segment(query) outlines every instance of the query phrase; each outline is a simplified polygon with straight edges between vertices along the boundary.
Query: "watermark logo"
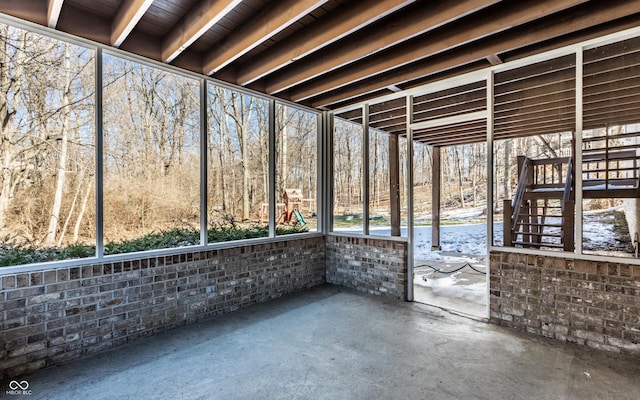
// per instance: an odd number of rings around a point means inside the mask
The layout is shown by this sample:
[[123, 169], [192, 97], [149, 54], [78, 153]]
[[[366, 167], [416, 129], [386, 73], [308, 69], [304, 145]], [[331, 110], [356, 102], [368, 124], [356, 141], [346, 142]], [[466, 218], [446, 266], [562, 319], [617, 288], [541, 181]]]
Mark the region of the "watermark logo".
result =
[[32, 392], [29, 388], [29, 382], [25, 380], [20, 381], [12, 380], [9, 384], [9, 390], [5, 391], [6, 395], [31, 395]]

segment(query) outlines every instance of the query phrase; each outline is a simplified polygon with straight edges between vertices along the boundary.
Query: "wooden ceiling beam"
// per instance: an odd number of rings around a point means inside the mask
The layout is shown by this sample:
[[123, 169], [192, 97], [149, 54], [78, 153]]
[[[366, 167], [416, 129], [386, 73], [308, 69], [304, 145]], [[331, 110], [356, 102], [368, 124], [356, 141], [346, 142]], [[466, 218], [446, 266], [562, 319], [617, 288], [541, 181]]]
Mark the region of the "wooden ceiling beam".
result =
[[[441, 29], [430, 35], [424, 35], [416, 39], [377, 54], [325, 75], [320, 78], [299, 87], [293, 88], [290, 92], [290, 100], [295, 101], [301, 101], [342, 87], [363, 79], [374, 76], [463, 45], [484, 37], [496, 34], [539, 18], [559, 12], [583, 3], [587, 0], [560, 0], [550, 1], [526, 0], [515, 3], [510, 7], [505, 5], [490, 13], [483, 15], [481, 20], [472, 17], [459, 24], [451, 24], [450, 29]], [[270, 92], [271, 85], [266, 88]], [[482, 58], [486, 58], [486, 52]]]
[[153, 2], [153, 0], [125, 0], [122, 4], [113, 20], [111, 27], [111, 45], [118, 48], [129, 35], [135, 26], [142, 17]]
[[369, 29], [364, 30], [344, 41], [337, 43], [326, 51], [319, 52], [296, 63], [282, 73], [278, 73], [266, 79], [265, 86], [266, 92], [270, 94], [278, 93], [306, 81], [371, 55], [442, 26], [465, 16], [483, 9], [498, 2], [497, 0], [447, 0], [440, 1], [435, 4], [424, 4], [413, 7], [408, 7], [406, 11], [395, 16], [384, 24], [384, 29], [374, 26]]
[[163, 39], [162, 56], [162, 61], [167, 62], [171, 62], [180, 54], [241, 2], [241, 0], [203, 0], [198, 3], [174, 26], [171, 29]]
[[56, 28], [64, 1], [65, 0], [48, 0], [47, 15], [47, 26], [51, 28]]
[[294, 23], [302, 17], [326, 3], [329, 0], [282, 0], [271, 3], [267, 10], [254, 19], [226, 37], [223, 42], [216, 46], [214, 50], [204, 56], [203, 74], [210, 75], [218, 71]]
[[253, 58], [239, 69], [237, 76], [237, 85], [247, 85], [316, 51], [372, 23], [381, 19], [403, 7], [407, 6], [417, 0], [362, 0], [355, 2], [347, 2], [342, 7], [332, 11], [332, 13], [319, 19], [307, 26], [300, 32], [290, 36], [272, 47], [267, 51]]
[[[511, 30], [480, 41], [471, 45], [462, 47], [451, 52], [422, 60], [407, 67], [397, 69], [371, 79], [364, 80], [332, 92], [318, 96], [306, 102], [310, 106], [318, 108], [331, 106], [337, 102], [342, 106], [348, 104], [348, 99], [355, 99], [368, 93], [374, 92], [391, 84], [401, 84], [423, 76], [427, 76], [485, 59], [486, 55], [500, 53], [526, 47], [585, 29], [590, 28], [634, 14], [640, 13], [640, 0], [631, 0], [621, 1], [611, 0], [605, 4], [596, 3], [584, 7], [569, 19], [560, 19], [549, 22], [542, 26]], [[596, 37], [618, 29], [610, 27], [594, 28], [590, 35]], [[553, 47], [579, 42], [584, 39], [579, 35]], [[619, 29], [629, 28], [637, 25], [637, 21], [633, 20], [621, 25]]]

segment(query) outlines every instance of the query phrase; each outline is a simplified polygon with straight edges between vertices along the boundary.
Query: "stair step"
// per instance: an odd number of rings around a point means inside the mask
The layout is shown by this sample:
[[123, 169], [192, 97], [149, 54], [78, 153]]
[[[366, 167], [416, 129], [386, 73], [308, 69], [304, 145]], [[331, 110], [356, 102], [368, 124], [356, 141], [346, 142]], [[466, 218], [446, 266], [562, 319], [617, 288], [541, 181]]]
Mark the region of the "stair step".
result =
[[540, 247], [544, 247], [563, 248], [563, 244], [553, 243], [537, 243], [531, 242], [513, 241], [512, 244], [515, 245], [522, 245]]
[[548, 233], [525, 232], [522, 231], [518, 231], [513, 233], [515, 235], [530, 235], [534, 236], [551, 237], [562, 238], [562, 234]]

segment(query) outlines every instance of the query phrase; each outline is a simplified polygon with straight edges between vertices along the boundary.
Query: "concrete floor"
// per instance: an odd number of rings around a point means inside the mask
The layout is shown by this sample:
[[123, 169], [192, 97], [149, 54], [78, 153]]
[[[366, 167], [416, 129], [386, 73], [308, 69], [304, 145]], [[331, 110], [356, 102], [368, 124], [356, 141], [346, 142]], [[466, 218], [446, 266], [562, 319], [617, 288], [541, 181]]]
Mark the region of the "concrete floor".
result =
[[[467, 260], [454, 259], [453, 261], [428, 261], [416, 260], [416, 265], [426, 265], [430, 267], [417, 267], [414, 271], [414, 301], [450, 310], [477, 319], [488, 319], [487, 295], [488, 293], [487, 276], [467, 267], [452, 274], [442, 274], [435, 271], [430, 266], [445, 271], [453, 271], [467, 264]], [[487, 267], [479, 262], [471, 263], [478, 271], [486, 272]], [[480, 261], [486, 264], [485, 260]]]
[[[398, 399], [640, 399], [640, 360], [512, 332], [506, 329], [461, 317], [422, 304], [390, 301], [331, 286], [319, 288], [150, 338], [145, 338], [117, 349], [66, 365], [40, 371], [20, 378], [29, 381], [32, 399]], [[0, 396], [4, 395], [9, 382], [2, 382]]]

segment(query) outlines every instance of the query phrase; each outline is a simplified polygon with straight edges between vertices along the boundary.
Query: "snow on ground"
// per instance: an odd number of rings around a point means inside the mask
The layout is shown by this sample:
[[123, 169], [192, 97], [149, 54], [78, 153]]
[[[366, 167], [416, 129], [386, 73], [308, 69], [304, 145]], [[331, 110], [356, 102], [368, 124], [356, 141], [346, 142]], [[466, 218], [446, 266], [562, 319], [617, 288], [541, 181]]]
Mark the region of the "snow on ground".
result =
[[[451, 271], [468, 263], [480, 271], [486, 271], [487, 240], [487, 223], [472, 223], [468, 224], [445, 225], [440, 228], [441, 251], [431, 251], [432, 243], [432, 228], [428, 226], [414, 226], [414, 252], [415, 266], [414, 285], [416, 301], [481, 317], [486, 317], [486, 303], [487, 295], [486, 276], [467, 267], [450, 275], [439, 273], [428, 267], [434, 267], [444, 271]], [[613, 250], [620, 249], [621, 245], [614, 231], [615, 218], [608, 209], [597, 212], [585, 213], [583, 226], [585, 248], [594, 251], [607, 250], [609, 255]], [[467, 219], [476, 220], [482, 216], [483, 208], [449, 211], [443, 214], [447, 220], [463, 221]], [[502, 222], [495, 222], [493, 228], [495, 245], [502, 245], [503, 227]], [[390, 228], [370, 228], [371, 235], [390, 236]], [[362, 233], [352, 228], [337, 230], [343, 233]], [[407, 227], [401, 229], [401, 236], [407, 237]]]

